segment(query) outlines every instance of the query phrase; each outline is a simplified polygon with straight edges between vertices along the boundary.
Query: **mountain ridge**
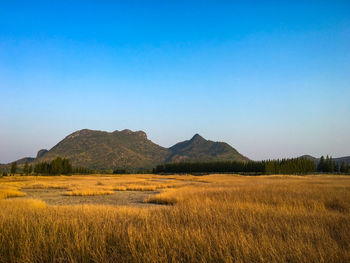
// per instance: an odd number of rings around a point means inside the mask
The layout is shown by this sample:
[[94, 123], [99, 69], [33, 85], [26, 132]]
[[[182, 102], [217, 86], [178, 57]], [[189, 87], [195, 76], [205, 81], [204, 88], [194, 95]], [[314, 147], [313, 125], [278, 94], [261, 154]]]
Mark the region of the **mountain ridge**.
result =
[[166, 148], [156, 144], [147, 138], [147, 134], [143, 131], [133, 131], [126, 129], [120, 131], [116, 130], [111, 132], [97, 130], [83, 129], [74, 132], [68, 135], [60, 141], [49, 150], [43, 149], [39, 151], [36, 158], [28, 159], [30, 163], [49, 161], [59, 156], [63, 158], [69, 158], [74, 166], [81, 166], [93, 169], [108, 169], [121, 168], [133, 170], [152, 168], [157, 165], [169, 162], [190, 161], [210, 161], [223, 160], [248, 161], [249, 159], [241, 154], [235, 149], [226, 143], [207, 140], [197, 133], [189, 140], [177, 143], [171, 147]]
[[[83, 129], [74, 132], [68, 135], [60, 141], [49, 150], [43, 149], [39, 150], [36, 157], [28, 157], [22, 158], [16, 161], [19, 166], [24, 165], [25, 162], [32, 163], [45, 161], [49, 161], [59, 156], [63, 158], [69, 158], [74, 166], [81, 166], [93, 169], [109, 169], [122, 168], [134, 171], [141, 169], [149, 169], [159, 164], [175, 162], [193, 162], [202, 161], [206, 162], [215, 161], [249, 161], [249, 159], [238, 152], [235, 148], [224, 142], [207, 140], [197, 133], [191, 139], [179, 142], [168, 148], [163, 147], [155, 143], [148, 139], [147, 134], [143, 131], [133, 131], [126, 129], [120, 131], [116, 130], [112, 132], [97, 130]], [[343, 161], [350, 164], [350, 156], [332, 158], [340, 165]], [[310, 155], [304, 155], [300, 157], [312, 160], [317, 164], [319, 159]], [[2, 168], [10, 164], [1, 164]]]
[[166, 162], [173, 162], [190, 161], [188, 162], [197, 161], [216, 161], [220, 160], [224, 161], [226, 160], [245, 161], [249, 161], [249, 159], [241, 154], [234, 148], [228, 144], [224, 142], [216, 142], [209, 140], [205, 139], [197, 133], [189, 140], [183, 141], [176, 144], [170, 147], [171, 155], [167, 158]]
[[54, 158], [58, 156], [65, 158], [69, 158], [74, 166], [82, 166], [94, 169], [112, 169], [116, 167], [129, 168], [152, 168], [155, 162], [163, 162], [164, 156], [168, 153], [167, 149], [155, 144], [147, 139], [147, 135], [142, 131], [133, 131], [126, 129], [118, 132], [118, 130], [111, 132], [83, 129], [72, 133], [67, 136], [41, 157], [35, 161], [46, 161]]

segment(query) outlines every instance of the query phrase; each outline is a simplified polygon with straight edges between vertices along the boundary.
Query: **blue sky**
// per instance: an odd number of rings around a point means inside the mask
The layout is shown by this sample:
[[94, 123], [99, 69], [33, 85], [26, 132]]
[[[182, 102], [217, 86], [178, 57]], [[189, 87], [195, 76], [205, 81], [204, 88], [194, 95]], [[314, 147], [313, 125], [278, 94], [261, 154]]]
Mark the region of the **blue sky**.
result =
[[49, 149], [71, 132], [85, 128], [110, 131], [126, 129], [144, 130], [152, 141], [166, 147], [190, 138], [196, 133], [215, 141], [226, 141], [245, 155], [255, 160], [297, 156], [302, 154], [343, 156], [350, 154], [350, 1], [56, 1], [0, 1], [0, 163], [9, 162], [24, 156], [35, 156], [38, 149]]

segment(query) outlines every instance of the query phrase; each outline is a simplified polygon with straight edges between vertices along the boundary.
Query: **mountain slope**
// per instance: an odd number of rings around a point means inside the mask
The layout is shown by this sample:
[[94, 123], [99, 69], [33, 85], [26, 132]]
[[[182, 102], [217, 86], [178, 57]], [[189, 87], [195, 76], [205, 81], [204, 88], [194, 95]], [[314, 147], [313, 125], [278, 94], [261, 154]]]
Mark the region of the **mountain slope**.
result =
[[85, 129], [72, 133], [47, 152], [35, 160], [40, 161], [51, 160], [58, 156], [69, 158], [74, 166], [82, 166], [97, 169], [112, 169], [116, 167], [120, 167], [129, 169], [150, 168], [164, 161], [169, 153], [168, 149], [162, 147], [147, 139], [146, 135], [143, 131], [134, 132], [127, 130], [110, 132], [98, 131]]
[[226, 143], [222, 142], [215, 142], [205, 139], [198, 134], [196, 134], [189, 140], [178, 143], [171, 147], [169, 149], [171, 153], [169, 157], [166, 160], [166, 162], [175, 162], [190, 161], [188, 162], [197, 161], [215, 161], [219, 160], [242, 161], [248, 161], [249, 159], [241, 154], [235, 149]]
[[42, 149], [38, 151], [36, 158], [39, 158], [45, 155], [48, 151], [49, 150], [43, 149]]

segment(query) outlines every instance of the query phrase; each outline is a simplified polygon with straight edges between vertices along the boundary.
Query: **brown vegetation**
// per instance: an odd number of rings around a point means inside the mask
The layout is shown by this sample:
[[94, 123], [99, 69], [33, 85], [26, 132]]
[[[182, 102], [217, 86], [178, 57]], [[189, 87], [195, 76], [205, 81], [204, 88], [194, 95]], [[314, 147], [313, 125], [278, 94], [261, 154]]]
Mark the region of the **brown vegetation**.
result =
[[0, 189], [0, 199], [2, 199], [12, 197], [21, 197], [26, 195], [26, 194], [15, 189]]
[[148, 197], [143, 202], [171, 204], [171, 206], [136, 207], [92, 205], [66, 206], [49, 206], [41, 201], [22, 198], [0, 200], [0, 262], [50, 262], [54, 261], [83, 262], [222, 262], [350, 262], [350, 177], [334, 176], [273, 176], [247, 177], [228, 175], [215, 175], [200, 177], [182, 176], [129, 175], [113, 177], [93, 176], [49, 177], [22, 179], [18, 177], [0, 179], [0, 188], [20, 189], [34, 183], [39, 184], [60, 186], [69, 189], [89, 189], [111, 191], [119, 186], [135, 185], [148, 186], [165, 184], [173, 187], [161, 188], [159, 194]]

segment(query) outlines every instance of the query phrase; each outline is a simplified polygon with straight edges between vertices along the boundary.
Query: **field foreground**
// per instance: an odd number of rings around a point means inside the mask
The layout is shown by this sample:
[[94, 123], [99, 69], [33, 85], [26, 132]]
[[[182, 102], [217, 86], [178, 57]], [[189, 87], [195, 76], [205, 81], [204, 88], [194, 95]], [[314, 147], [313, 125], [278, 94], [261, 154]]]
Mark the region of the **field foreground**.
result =
[[20, 177], [20, 176], [0, 178], [0, 262], [266, 262], [350, 262], [350, 177], [342, 176], [270, 176], [248, 177], [229, 175], [188, 176], [128, 175], [118, 176], [95, 176]]

